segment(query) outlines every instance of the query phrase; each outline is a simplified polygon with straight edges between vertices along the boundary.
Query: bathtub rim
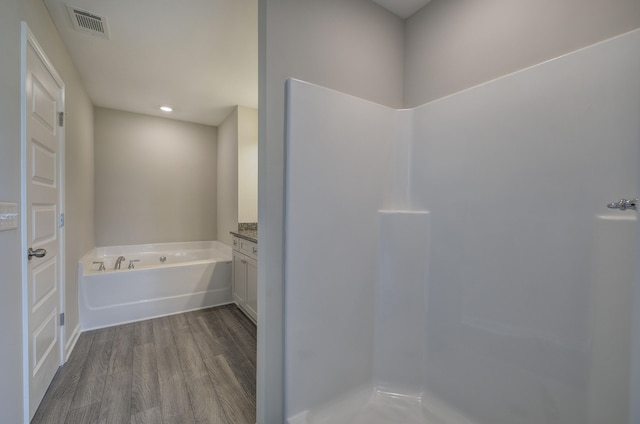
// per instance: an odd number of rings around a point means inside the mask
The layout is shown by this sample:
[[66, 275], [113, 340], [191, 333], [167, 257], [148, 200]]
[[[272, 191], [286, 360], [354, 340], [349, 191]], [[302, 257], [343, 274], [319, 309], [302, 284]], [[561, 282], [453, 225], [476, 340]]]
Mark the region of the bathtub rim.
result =
[[[175, 266], [184, 266], [192, 264], [211, 262], [232, 262], [232, 247], [218, 240], [211, 240], [209, 241], [172, 242], [162, 243], [152, 243], [132, 245], [125, 245], [94, 247], [88, 251], [78, 260], [79, 272], [79, 277], [84, 276], [100, 275], [106, 273], [127, 271], [145, 270]], [[123, 268], [119, 270], [107, 269], [103, 271], [96, 271], [90, 270], [93, 261], [100, 258], [124, 255], [147, 254], [159, 254], [184, 250], [207, 250], [212, 249], [219, 251], [220, 255], [215, 255], [210, 258], [191, 261], [180, 262], [157, 266], [145, 266], [132, 269]]]

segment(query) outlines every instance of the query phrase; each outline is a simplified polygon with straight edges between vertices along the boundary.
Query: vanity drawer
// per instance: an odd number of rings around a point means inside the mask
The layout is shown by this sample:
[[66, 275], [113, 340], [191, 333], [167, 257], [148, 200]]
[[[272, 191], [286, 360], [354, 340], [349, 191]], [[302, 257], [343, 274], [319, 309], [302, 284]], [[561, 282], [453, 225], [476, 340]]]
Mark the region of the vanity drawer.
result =
[[233, 246], [234, 249], [250, 257], [250, 258], [257, 259], [258, 248], [257, 247], [257, 243], [237, 237], [234, 237]]

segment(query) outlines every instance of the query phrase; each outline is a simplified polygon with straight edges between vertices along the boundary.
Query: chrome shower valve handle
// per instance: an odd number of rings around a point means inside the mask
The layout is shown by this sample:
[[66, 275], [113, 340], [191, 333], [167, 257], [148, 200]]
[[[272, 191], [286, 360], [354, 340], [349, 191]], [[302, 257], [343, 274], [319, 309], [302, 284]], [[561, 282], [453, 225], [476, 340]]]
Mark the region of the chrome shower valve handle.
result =
[[614, 202], [607, 205], [608, 208], [613, 209], [618, 209], [622, 211], [629, 209], [633, 210], [637, 210], [638, 199], [629, 200], [625, 199], [621, 199], [617, 202]]

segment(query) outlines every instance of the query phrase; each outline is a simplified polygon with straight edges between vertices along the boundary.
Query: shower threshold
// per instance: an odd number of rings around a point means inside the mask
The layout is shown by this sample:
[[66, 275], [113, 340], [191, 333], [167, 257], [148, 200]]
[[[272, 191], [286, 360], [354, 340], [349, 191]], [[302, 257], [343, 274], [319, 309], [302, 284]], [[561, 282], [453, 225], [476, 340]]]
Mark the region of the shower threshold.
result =
[[327, 404], [319, 408], [306, 411], [288, 419], [289, 424], [474, 424], [470, 420], [438, 402], [432, 399], [428, 399], [423, 395], [410, 395], [391, 392], [379, 387], [369, 387], [348, 394], [336, 401]]

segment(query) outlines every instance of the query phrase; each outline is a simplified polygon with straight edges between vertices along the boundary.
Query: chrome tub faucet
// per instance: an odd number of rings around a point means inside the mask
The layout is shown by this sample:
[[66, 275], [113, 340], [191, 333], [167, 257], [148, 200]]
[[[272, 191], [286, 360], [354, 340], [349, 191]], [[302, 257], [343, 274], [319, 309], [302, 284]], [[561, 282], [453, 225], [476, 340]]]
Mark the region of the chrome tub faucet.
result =
[[119, 256], [116, 261], [114, 268], [114, 270], [117, 270], [121, 269], [121, 263], [127, 259], [123, 256]]

